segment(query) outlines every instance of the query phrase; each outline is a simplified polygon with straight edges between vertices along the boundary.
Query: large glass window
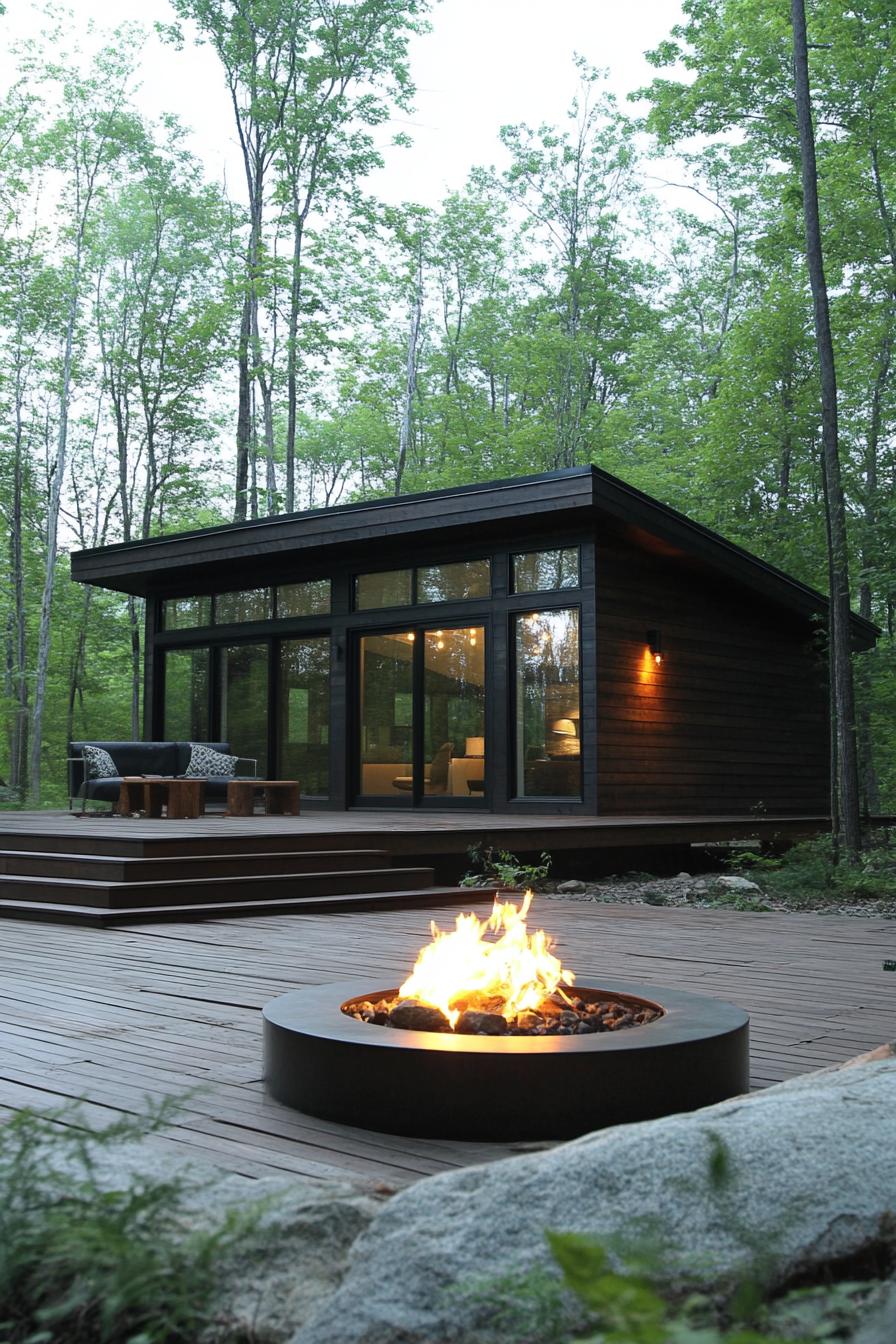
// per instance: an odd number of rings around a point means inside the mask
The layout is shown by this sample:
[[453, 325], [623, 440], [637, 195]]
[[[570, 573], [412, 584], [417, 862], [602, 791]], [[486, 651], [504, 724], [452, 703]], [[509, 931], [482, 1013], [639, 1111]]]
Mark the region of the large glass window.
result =
[[272, 594], [270, 588], [259, 588], [218, 594], [215, 599], [215, 623], [220, 625], [245, 623], [270, 620], [272, 615]]
[[284, 778], [299, 780], [304, 795], [328, 796], [329, 789], [330, 640], [326, 637], [284, 640], [280, 647], [280, 699], [278, 725], [279, 741], [279, 771]]
[[580, 672], [579, 612], [576, 608], [529, 613], [515, 617], [516, 763], [516, 790], [519, 797], [581, 797]]
[[457, 629], [426, 631], [423, 638], [424, 680], [424, 794], [429, 795], [444, 794], [468, 798], [483, 797], [485, 775], [485, 632], [482, 626]]
[[410, 605], [412, 601], [412, 586], [413, 570], [403, 569], [358, 575], [355, 580], [355, 607], [359, 610], [363, 610]]
[[417, 569], [417, 601], [421, 603], [451, 601], [489, 597], [491, 589], [490, 560], [483, 559], [425, 567]]
[[162, 605], [163, 609], [163, 627], [165, 631], [206, 626], [211, 623], [211, 598], [207, 596], [192, 596], [165, 600]]
[[[432, 566], [359, 575], [355, 579], [355, 607], [359, 610], [411, 605], [415, 601], [420, 604], [487, 598], [491, 592], [491, 562], [487, 559], [446, 563]], [[416, 573], [416, 597], [412, 584]]]
[[209, 736], [209, 666], [210, 652], [207, 648], [168, 650], [164, 656], [164, 693], [163, 736], [166, 741], [207, 741]]
[[512, 556], [513, 588], [515, 594], [576, 588], [580, 585], [578, 548], [564, 548], [562, 549], [524, 553]]
[[268, 676], [269, 651], [267, 644], [243, 644], [223, 648], [219, 651], [221, 723], [221, 740], [228, 741], [235, 755], [257, 759], [257, 775], [263, 778], [267, 772]]
[[276, 609], [278, 618], [303, 617], [329, 613], [331, 609], [331, 584], [329, 578], [278, 586], [276, 593]]
[[413, 662], [415, 634], [410, 632], [364, 636], [360, 642], [360, 791], [363, 796], [399, 796], [411, 802], [413, 783]]

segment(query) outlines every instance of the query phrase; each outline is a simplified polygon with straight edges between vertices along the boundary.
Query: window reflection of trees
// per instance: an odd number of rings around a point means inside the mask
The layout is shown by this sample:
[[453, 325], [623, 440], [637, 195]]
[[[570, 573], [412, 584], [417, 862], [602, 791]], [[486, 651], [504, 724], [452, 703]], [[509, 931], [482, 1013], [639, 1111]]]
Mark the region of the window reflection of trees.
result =
[[568, 796], [581, 792], [581, 760], [578, 735], [580, 716], [579, 659], [579, 614], [576, 608], [528, 613], [517, 618], [516, 652], [517, 790], [521, 796]]
[[299, 779], [304, 794], [327, 797], [329, 787], [330, 642], [326, 636], [282, 641], [280, 653], [280, 710], [278, 718], [279, 746], [279, 768], [284, 777]]

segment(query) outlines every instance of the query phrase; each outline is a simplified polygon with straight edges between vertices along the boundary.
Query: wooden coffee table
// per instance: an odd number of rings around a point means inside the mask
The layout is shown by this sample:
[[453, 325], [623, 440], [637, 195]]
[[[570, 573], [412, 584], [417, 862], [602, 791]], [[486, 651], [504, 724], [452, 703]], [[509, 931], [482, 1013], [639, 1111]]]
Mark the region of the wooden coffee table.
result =
[[116, 811], [121, 815], [129, 815], [135, 812], [144, 812], [148, 817], [161, 818], [164, 813], [170, 819], [194, 819], [204, 815], [206, 779], [202, 778], [176, 778], [135, 776], [122, 778]]
[[254, 794], [262, 790], [264, 794], [264, 810], [266, 815], [300, 815], [300, 782], [287, 780], [243, 779], [230, 781], [227, 786], [227, 815], [232, 816], [248, 817], [254, 815]]

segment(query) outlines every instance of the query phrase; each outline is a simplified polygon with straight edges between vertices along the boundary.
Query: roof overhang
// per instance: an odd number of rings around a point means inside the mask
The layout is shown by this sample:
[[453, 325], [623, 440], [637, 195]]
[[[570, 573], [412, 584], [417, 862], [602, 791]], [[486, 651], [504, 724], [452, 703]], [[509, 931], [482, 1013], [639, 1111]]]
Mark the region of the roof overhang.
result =
[[[826, 597], [692, 520], [603, 471], [591, 466], [266, 518], [78, 552], [71, 556], [72, 577], [77, 581], [140, 596], [161, 593], [221, 591], [246, 584], [249, 565], [254, 583], [271, 582], [282, 569], [325, 570], [329, 564], [355, 560], [385, 568], [400, 562], [399, 553], [412, 539], [424, 538], [433, 548], [479, 537], [495, 541], [562, 527], [586, 529], [608, 524], [631, 537], [636, 544], [660, 546], [666, 554], [689, 558], [705, 568], [810, 618], [827, 612]], [[872, 648], [880, 631], [873, 623], [853, 614], [853, 642], [859, 648]]]

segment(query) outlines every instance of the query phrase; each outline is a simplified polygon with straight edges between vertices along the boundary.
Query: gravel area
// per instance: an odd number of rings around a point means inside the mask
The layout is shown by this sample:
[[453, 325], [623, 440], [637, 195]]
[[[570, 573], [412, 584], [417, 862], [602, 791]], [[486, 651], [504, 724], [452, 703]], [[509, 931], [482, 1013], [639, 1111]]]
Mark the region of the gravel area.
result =
[[870, 899], [848, 902], [808, 896], [799, 902], [783, 899], [763, 889], [760, 884], [744, 877], [712, 873], [696, 876], [682, 872], [673, 877], [655, 877], [642, 873], [633, 873], [591, 881], [570, 880], [562, 881], [543, 880], [535, 885], [541, 897], [567, 901], [723, 908], [755, 913], [772, 911], [789, 912], [811, 912], [830, 915], [844, 915], [871, 918], [896, 918], [896, 899]]

